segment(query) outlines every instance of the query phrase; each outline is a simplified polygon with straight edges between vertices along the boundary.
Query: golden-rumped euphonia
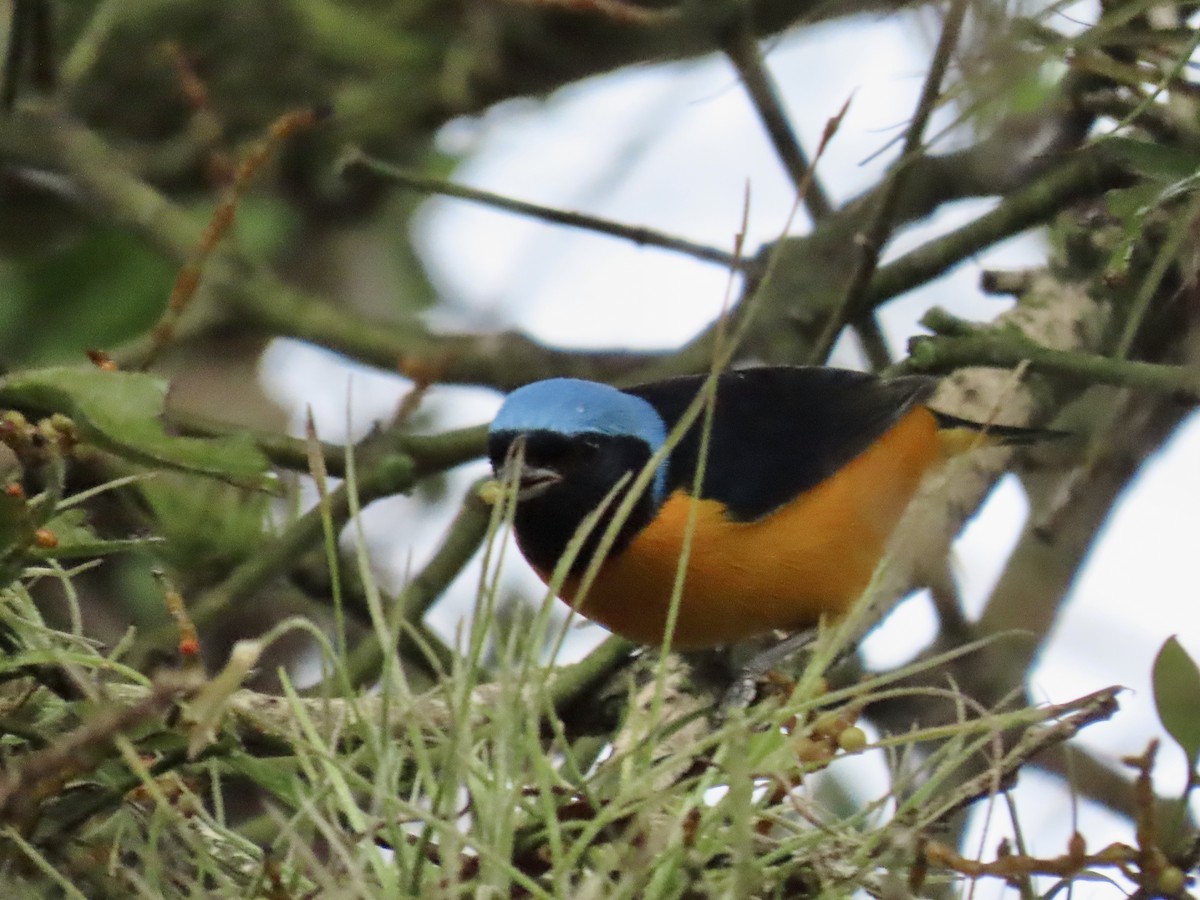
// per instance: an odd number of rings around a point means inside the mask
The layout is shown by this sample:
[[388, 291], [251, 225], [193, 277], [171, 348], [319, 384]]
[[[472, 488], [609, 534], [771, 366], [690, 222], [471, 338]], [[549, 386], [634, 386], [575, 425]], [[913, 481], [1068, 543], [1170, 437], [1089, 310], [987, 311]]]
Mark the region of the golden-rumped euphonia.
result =
[[[703, 477], [696, 498], [693, 493], [706, 416], [700, 414], [658, 468], [620, 530], [585, 597], [575, 598], [579, 583], [619, 502], [612, 502], [574, 560], [559, 595], [584, 615], [632, 641], [661, 644], [691, 503], [698, 508], [672, 646], [687, 649], [727, 644], [775, 630], [799, 631], [845, 612], [867, 585], [891, 535], [926, 473], [985, 431], [989, 442], [1024, 443], [1046, 432], [974, 423], [938, 412], [925, 405], [937, 381], [921, 375], [886, 379], [859, 372], [823, 367], [759, 367], [718, 375]], [[703, 386], [704, 376], [685, 376], [622, 389], [586, 380], [555, 378], [527, 385], [509, 394], [489, 429], [489, 455], [494, 471], [503, 477], [513, 463], [512, 444], [523, 439], [523, 462], [516, 478], [515, 534], [520, 550], [546, 581], [579, 526], [623, 478], [627, 487], [665, 441]]]

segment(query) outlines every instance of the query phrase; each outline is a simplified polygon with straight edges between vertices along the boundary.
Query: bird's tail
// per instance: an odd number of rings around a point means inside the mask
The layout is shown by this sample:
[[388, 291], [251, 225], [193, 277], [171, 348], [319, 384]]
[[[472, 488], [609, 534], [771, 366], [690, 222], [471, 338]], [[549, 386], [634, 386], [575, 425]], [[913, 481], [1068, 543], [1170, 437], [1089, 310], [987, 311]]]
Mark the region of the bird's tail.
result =
[[1051, 429], [1001, 425], [977, 422], [933, 410], [939, 429], [939, 437], [946, 455], [956, 455], [981, 446], [1025, 446], [1045, 441], [1060, 440], [1074, 436], [1071, 432]]

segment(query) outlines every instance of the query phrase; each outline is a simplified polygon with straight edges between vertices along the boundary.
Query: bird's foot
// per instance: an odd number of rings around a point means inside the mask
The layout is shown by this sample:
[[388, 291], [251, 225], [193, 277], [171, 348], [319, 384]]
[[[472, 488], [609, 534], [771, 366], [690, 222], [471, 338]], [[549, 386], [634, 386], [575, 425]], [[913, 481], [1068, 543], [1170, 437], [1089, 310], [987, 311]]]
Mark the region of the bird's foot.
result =
[[770, 679], [777, 666], [809, 648], [817, 636], [816, 628], [795, 633], [764, 649], [751, 658], [736, 674], [733, 681], [725, 691], [720, 704], [721, 711], [746, 708], [757, 698], [759, 682]]

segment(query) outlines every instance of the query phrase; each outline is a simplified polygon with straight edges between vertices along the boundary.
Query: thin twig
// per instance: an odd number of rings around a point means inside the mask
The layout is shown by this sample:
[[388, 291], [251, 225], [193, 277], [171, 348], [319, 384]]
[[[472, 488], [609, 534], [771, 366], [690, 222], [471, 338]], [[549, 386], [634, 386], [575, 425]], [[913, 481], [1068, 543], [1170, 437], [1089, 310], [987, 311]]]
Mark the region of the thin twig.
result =
[[922, 810], [923, 820], [915, 824], [923, 828], [942, 822], [986, 796], [994, 794], [998, 785], [1003, 785], [1032, 759], [1050, 747], [1061, 745], [1075, 736], [1085, 727], [1111, 718], [1118, 710], [1117, 696], [1124, 688], [1112, 686], [1063, 704], [1052, 706], [1045, 711], [1045, 720], [1056, 720], [1045, 726], [1027, 728], [1010, 748], [985, 771], [961, 784], [954, 790]]
[[[463, 435], [472, 438], [483, 433], [478, 428], [451, 433], [453, 439], [440, 435], [403, 437], [409, 452], [393, 450], [392, 438], [386, 434], [369, 437], [355, 450], [370, 466], [357, 484], [359, 498], [363, 505], [381, 497], [410, 490], [421, 479], [478, 455], [482, 445], [462, 441]], [[206, 591], [188, 609], [196, 625], [206, 624], [238, 602], [251, 596], [273, 578], [285, 571], [310, 548], [320, 543], [324, 534], [323, 510], [318, 506], [293, 521], [281, 534], [239, 565], [221, 581]], [[351, 507], [348, 485], [342, 484], [328, 496], [328, 516], [338, 529], [349, 519]], [[164, 646], [173, 640], [173, 626], [149, 630], [140, 636], [132, 653], [135, 658], [150, 648]]]
[[[724, 51], [736, 69], [783, 166], [797, 191], [801, 195], [810, 218], [817, 225], [835, 213], [835, 206], [817, 177], [782, 104], [776, 85], [762, 58], [756, 38], [747, 22], [743, 18], [733, 29], [731, 35], [724, 45]], [[873, 314], [868, 313], [856, 318], [851, 324], [872, 369], [878, 371], [888, 367], [892, 361], [881, 329]]]
[[632, 226], [586, 214], [566, 211], [514, 199], [495, 193], [472, 188], [428, 176], [370, 157], [358, 148], [352, 147], [344, 151], [336, 166], [343, 173], [359, 170], [370, 172], [409, 189], [467, 200], [529, 217], [570, 227], [579, 228], [624, 239], [641, 246], [651, 246], [687, 255], [728, 268], [740, 271], [748, 267], [749, 262], [726, 251], [672, 236], [648, 228]]
[[893, 362], [886, 338], [876, 315], [872, 312], [857, 316], [850, 324], [872, 371], [879, 372], [889, 368]]
[[957, 230], [930, 241], [874, 271], [868, 286], [856, 300], [854, 306], [843, 308], [851, 317], [932, 280], [954, 265], [1006, 238], [1043, 223], [1071, 203], [1095, 196], [1123, 182], [1128, 176], [1125, 169], [1106, 154], [1101, 146], [1074, 153], [1035, 180], [1007, 194], [997, 207]]
[[804, 185], [803, 200], [807, 211], [814, 222], [818, 222], [834, 213], [834, 206], [821, 185], [812, 173], [811, 164], [785, 112], [773, 79], [762, 59], [755, 37], [746, 21], [742, 18], [733, 28], [723, 47], [725, 53], [737, 71], [782, 164], [798, 193]]
[[905, 179], [908, 165], [919, 154], [926, 125], [937, 104], [953, 52], [958, 43], [969, 0], [953, 0], [944, 22], [942, 32], [911, 123], [908, 129], [901, 157], [889, 173], [870, 220], [861, 237], [859, 258], [839, 305], [834, 310], [814, 349], [811, 360], [816, 365], [826, 360], [846, 320], [860, 302], [860, 297], [868, 288], [876, 269], [883, 244], [893, 227], [893, 214]]
[[[177, 427], [183, 435], [203, 437], [225, 437], [233, 434], [248, 435], [274, 466], [306, 474], [310, 469], [309, 450], [304, 440], [286, 435], [250, 432], [233, 424], [225, 424], [178, 410], [169, 410], [167, 416], [171, 425]], [[326, 472], [337, 479], [345, 476], [345, 448], [329, 443], [321, 443], [320, 447]]]
[[683, 20], [682, 9], [675, 7], [653, 9], [620, 0], [504, 0], [511, 5], [600, 15], [618, 24], [651, 27], [677, 23]]
[[207, 262], [213, 255], [222, 239], [232, 227], [239, 202], [271, 155], [280, 145], [298, 131], [312, 127], [322, 116], [310, 108], [285, 114], [271, 124], [265, 137], [253, 146], [236, 168], [233, 181], [217, 206], [194, 252], [178, 273], [163, 314], [152, 329], [150, 349], [140, 368], [149, 370], [173, 339], [176, 324], [197, 292]]

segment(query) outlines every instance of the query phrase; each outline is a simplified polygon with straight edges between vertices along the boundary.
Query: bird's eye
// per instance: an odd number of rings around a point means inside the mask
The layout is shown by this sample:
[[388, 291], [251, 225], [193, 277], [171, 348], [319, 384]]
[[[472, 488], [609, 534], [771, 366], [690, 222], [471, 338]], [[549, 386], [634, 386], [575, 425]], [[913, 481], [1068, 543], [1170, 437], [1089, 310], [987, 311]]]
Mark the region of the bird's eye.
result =
[[551, 467], [562, 464], [571, 458], [573, 451], [572, 445], [566, 440], [540, 442], [537, 446], [531, 446], [527, 452], [527, 462], [538, 465]]
[[526, 448], [525, 460], [527, 465], [561, 470], [577, 464], [581, 459], [589, 456], [598, 445], [594, 440], [576, 435], [569, 436], [551, 433], [540, 433], [530, 436]]

